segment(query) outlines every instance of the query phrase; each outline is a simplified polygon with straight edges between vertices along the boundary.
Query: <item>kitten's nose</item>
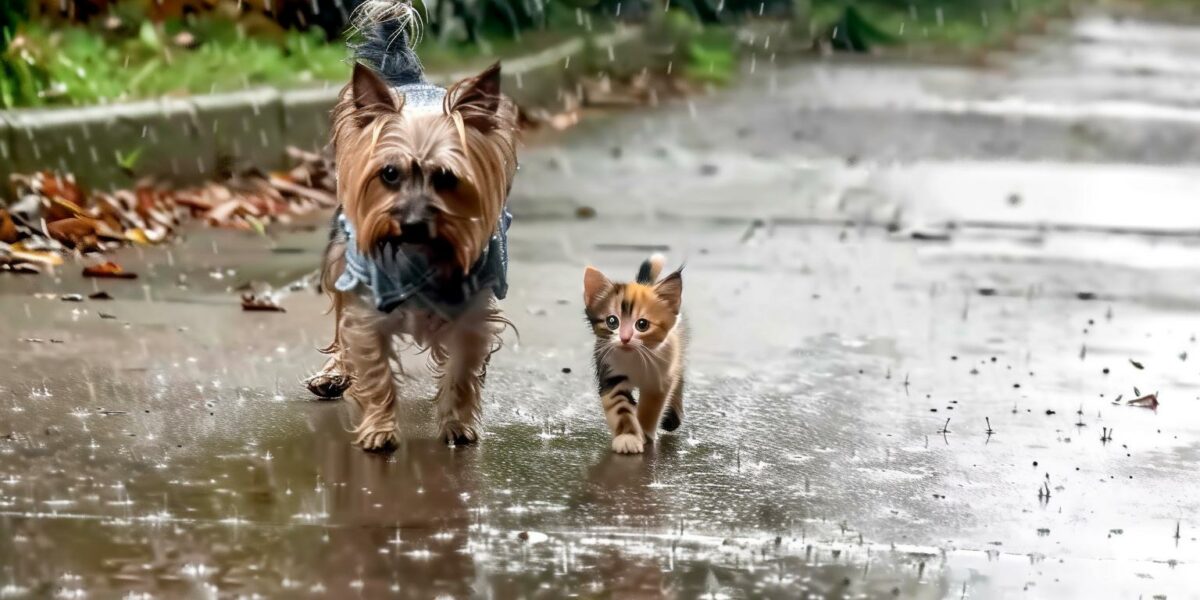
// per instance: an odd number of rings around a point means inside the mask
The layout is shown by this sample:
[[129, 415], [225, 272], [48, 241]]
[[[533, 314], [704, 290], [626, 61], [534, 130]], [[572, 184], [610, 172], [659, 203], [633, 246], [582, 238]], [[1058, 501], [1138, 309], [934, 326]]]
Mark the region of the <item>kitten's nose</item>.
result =
[[620, 333], [620, 339], [623, 344], [629, 344], [632, 339], [633, 335], [633, 331], [628, 331], [622, 330]]

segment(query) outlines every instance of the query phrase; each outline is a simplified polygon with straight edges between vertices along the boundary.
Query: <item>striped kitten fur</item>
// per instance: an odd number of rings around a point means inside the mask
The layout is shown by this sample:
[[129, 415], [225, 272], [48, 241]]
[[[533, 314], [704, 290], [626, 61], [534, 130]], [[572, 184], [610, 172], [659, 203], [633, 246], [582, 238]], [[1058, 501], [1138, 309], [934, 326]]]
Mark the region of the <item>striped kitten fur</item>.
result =
[[653, 441], [659, 424], [665, 431], [674, 431], [681, 423], [683, 415], [684, 359], [686, 332], [680, 312], [683, 282], [680, 269], [658, 280], [665, 258], [656, 254], [643, 262], [634, 283], [614, 283], [595, 268], [587, 267], [584, 276], [584, 299], [586, 315], [596, 337], [594, 356], [600, 398], [607, 422], [613, 435], [612, 448], [617, 453], [642, 453], [646, 442]]

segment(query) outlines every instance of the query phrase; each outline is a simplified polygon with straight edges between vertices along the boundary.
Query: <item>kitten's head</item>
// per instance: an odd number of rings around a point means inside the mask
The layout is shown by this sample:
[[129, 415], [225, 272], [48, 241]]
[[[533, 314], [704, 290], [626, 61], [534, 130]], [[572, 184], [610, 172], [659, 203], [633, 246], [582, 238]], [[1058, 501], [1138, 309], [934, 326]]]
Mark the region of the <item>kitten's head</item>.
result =
[[584, 299], [586, 315], [599, 341], [621, 350], [632, 351], [642, 347], [655, 351], [666, 340], [679, 319], [683, 283], [681, 271], [676, 271], [656, 282], [662, 263], [662, 256], [655, 256], [645, 262], [639, 272], [637, 282], [614, 283], [598, 270], [592, 267], [586, 268], [584, 276]]

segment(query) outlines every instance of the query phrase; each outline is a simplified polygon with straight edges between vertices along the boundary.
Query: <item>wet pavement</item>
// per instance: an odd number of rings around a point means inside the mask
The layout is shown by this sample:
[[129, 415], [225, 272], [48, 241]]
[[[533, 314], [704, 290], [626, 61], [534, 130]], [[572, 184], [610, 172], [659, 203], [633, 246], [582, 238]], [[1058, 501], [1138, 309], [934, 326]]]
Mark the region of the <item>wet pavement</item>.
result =
[[[1200, 495], [1192, 483], [1200, 458], [1200, 299], [1200, 215], [1194, 200], [1200, 169], [1185, 156], [1160, 161], [1156, 149], [1119, 137], [1070, 137], [1080, 119], [1051, 119], [1019, 148], [995, 143], [1032, 115], [996, 113], [1010, 93], [1033, 105], [1103, 100], [1103, 85], [1070, 87], [1081, 73], [1032, 59], [1040, 45], [1066, 45], [1069, 57], [1173, 55], [1162, 44], [1192, 44], [1200, 35], [1088, 19], [1067, 33], [985, 69], [837, 62], [759, 68], [741, 88], [655, 111], [594, 119], [565, 135], [532, 138], [512, 201], [510, 296], [502, 305], [520, 330], [489, 369], [483, 442], [454, 450], [435, 441], [430, 385], [416, 356], [406, 356], [401, 448], [388, 456], [368, 455], [351, 446], [346, 406], [311, 399], [301, 385], [332, 329], [324, 299], [303, 284], [322, 248], [322, 227], [297, 224], [264, 237], [198, 228], [170, 248], [130, 249], [117, 259], [141, 279], [97, 283], [65, 268], [60, 278], [4, 277], [0, 286], [0, 596], [151, 596], [650, 597], [1195, 597]], [[631, 276], [641, 258], [657, 249], [686, 264], [684, 302], [692, 330], [685, 423], [641, 456], [613, 456], [591, 378], [590, 336], [579, 301], [584, 264]], [[1151, 90], [1192, 73], [1155, 63], [1157, 72], [1100, 63], [1085, 78]], [[283, 289], [284, 313], [244, 313], [235, 290], [252, 280]], [[1186, 101], [1147, 93], [1135, 100], [1144, 112], [1193, 114]], [[1157, 392], [1158, 410], [1126, 405], [1128, 399]], [[1164, 122], [1181, 137], [1196, 127], [1186, 119]], [[911, 101], [877, 102], [906, 88]], [[86, 299], [102, 289], [114, 300]]]

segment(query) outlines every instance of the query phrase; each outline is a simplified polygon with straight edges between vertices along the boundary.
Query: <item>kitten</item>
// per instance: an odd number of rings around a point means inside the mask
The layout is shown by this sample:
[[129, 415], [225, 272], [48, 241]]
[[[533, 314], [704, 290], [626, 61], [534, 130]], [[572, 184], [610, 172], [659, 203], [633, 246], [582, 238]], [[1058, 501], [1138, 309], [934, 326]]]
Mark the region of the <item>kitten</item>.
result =
[[[653, 441], [661, 416], [661, 427], [668, 432], [679, 428], [683, 417], [684, 355], [686, 336], [685, 326], [680, 314], [682, 289], [681, 269], [657, 280], [665, 258], [656, 254], [641, 264], [635, 283], [614, 283], [595, 268], [587, 267], [584, 276], [584, 309], [596, 337], [594, 356], [600, 398], [607, 422], [613, 435], [612, 448], [616, 453], [642, 453], [646, 441]], [[639, 391], [640, 399], [634, 396], [635, 389]]]

